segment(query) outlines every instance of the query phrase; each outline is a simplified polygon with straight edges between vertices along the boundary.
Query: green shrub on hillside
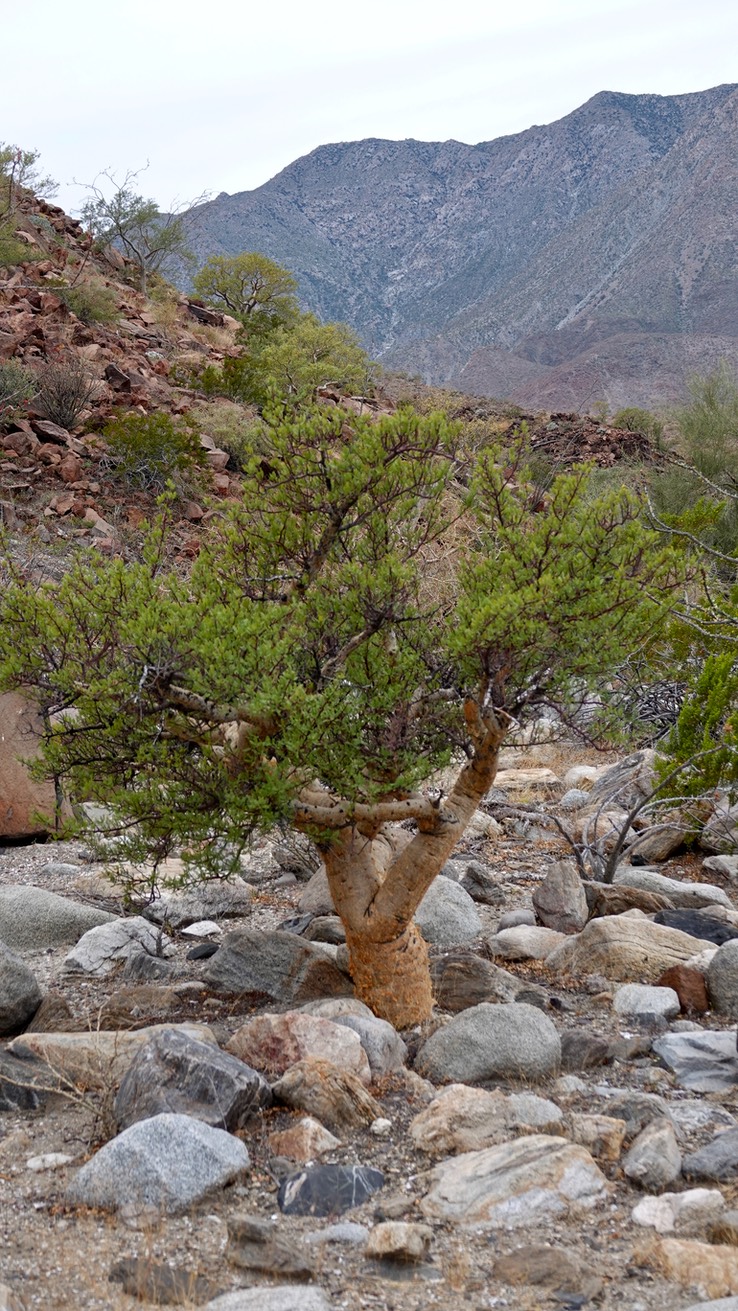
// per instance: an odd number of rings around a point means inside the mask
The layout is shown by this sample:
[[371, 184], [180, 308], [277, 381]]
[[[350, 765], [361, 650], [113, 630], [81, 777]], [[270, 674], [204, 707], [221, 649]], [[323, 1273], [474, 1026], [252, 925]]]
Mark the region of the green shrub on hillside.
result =
[[15, 223], [0, 223], [0, 268], [11, 268], [25, 262], [32, 262], [37, 261], [41, 258], [41, 254], [25, 242], [14, 235]]
[[132, 411], [119, 414], [108, 423], [102, 432], [108, 447], [107, 464], [116, 477], [132, 487], [155, 493], [161, 493], [170, 481], [181, 489], [192, 485], [205, 463], [205, 456], [196, 430], [178, 421], [165, 412], [142, 415]]
[[75, 355], [50, 361], [40, 367], [37, 373], [37, 396], [39, 409], [51, 421], [66, 429], [72, 429], [77, 425], [83, 413], [96, 399], [100, 389], [100, 384], [83, 361]]
[[212, 438], [218, 448], [229, 453], [232, 466], [242, 471], [255, 449], [266, 449], [268, 430], [264, 422], [242, 407], [227, 400], [200, 403], [191, 413], [190, 417], [199, 430]]
[[119, 316], [118, 298], [114, 290], [100, 281], [95, 280], [73, 286], [61, 285], [53, 285], [53, 292], [67, 307], [71, 312], [85, 324], [114, 322]]
[[14, 419], [20, 411], [27, 406], [35, 394], [37, 384], [33, 374], [15, 360], [0, 362], [0, 429]]
[[642, 433], [658, 446], [663, 437], [664, 425], [654, 414], [643, 408], [632, 406], [617, 411], [610, 421], [613, 427]]

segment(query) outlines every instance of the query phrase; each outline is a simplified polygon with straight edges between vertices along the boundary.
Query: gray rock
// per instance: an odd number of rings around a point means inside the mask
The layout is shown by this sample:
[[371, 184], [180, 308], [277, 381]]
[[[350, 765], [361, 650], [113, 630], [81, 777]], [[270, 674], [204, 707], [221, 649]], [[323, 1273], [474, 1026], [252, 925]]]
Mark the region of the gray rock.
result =
[[431, 974], [436, 1002], [440, 1009], [456, 1013], [484, 1002], [505, 1002], [515, 1000], [521, 988], [520, 980], [516, 976], [469, 950], [458, 949], [431, 958]]
[[622, 1162], [623, 1171], [627, 1178], [646, 1191], [662, 1190], [678, 1179], [682, 1169], [682, 1160], [673, 1126], [669, 1120], [661, 1118], [653, 1121], [644, 1128], [634, 1141]]
[[587, 1208], [604, 1200], [607, 1194], [607, 1181], [586, 1149], [558, 1136], [530, 1135], [477, 1152], [469, 1152], [438, 1164], [430, 1173], [431, 1188], [421, 1204], [421, 1210], [427, 1218], [455, 1221], [478, 1228], [515, 1228], [525, 1225], [535, 1226], [542, 1220], [567, 1216], [573, 1206]]
[[175, 963], [162, 957], [153, 956], [143, 949], [127, 957], [120, 975], [122, 981], [134, 983], [146, 983], [166, 980], [173, 981], [181, 972]]
[[680, 1011], [679, 995], [671, 988], [634, 984], [626, 984], [616, 989], [613, 1000], [613, 1006], [616, 1013], [621, 1016], [643, 1021], [658, 1017], [668, 1020], [677, 1016]]
[[707, 973], [707, 988], [712, 1007], [719, 1014], [726, 1015], [734, 1018], [738, 1017], [738, 939], [733, 939], [720, 946], [710, 962]]
[[686, 1177], [700, 1180], [723, 1181], [734, 1180], [738, 1174], [738, 1129], [730, 1129], [719, 1133], [708, 1143], [697, 1151], [684, 1158], [683, 1170]]
[[67, 1190], [67, 1199], [71, 1204], [95, 1207], [113, 1211], [123, 1208], [152, 1208], [167, 1214], [181, 1213], [210, 1193], [239, 1177], [249, 1167], [249, 1155], [244, 1145], [232, 1135], [185, 1115], [163, 1114], [136, 1123], [104, 1146], [79, 1171]]
[[310, 877], [298, 901], [298, 910], [302, 913], [309, 913], [316, 916], [335, 914], [335, 907], [329, 885], [326, 869], [322, 866]]
[[738, 845], [738, 805], [728, 805], [724, 802], [717, 805], [714, 813], [703, 828], [698, 838], [698, 846], [704, 851], [709, 853], [730, 854], [735, 852]]
[[566, 939], [566, 935], [542, 926], [522, 924], [502, 930], [487, 940], [487, 948], [491, 954], [509, 960], [544, 960]]
[[698, 1304], [693, 1304], [684, 1311], [738, 1311], [738, 1296], [731, 1296], [705, 1302], [703, 1301]]
[[535, 911], [525, 908], [520, 908], [515, 910], [509, 911], [502, 915], [497, 926], [497, 933], [501, 932], [509, 928], [517, 927], [521, 925], [535, 926], [536, 922]]
[[39, 1062], [19, 1059], [9, 1052], [0, 1051], [0, 1111], [22, 1112], [39, 1110], [45, 1100], [44, 1088], [55, 1087], [53, 1077], [47, 1067]]
[[320, 1289], [302, 1285], [284, 1285], [262, 1286], [240, 1289], [223, 1295], [206, 1304], [201, 1311], [331, 1311], [331, 1305], [326, 1296]]
[[263, 932], [247, 929], [225, 935], [220, 949], [207, 963], [201, 972], [201, 978], [226, 994], [261, 993], [276, 1001], [297, 1005], [307, 1001], [350, 994], [352, 990], [350, 980], [325, 954], [317, 945], [306, 943], [292, 934], [280, 932]]
[[222, 918], [251, 915], [253, 893], [250, 885], [240, 878], [232, 881], [204, 883], [196, 887], [174, 891], [162, 890], [160, 897], [146, 907], [144, 913], [146, 918], [158, 924], [176, 929], [204, 920], [217, 920]]
[[373, 1016], [369, 1018], [348, 1014], [335, 1016], [334, 1022], [352, 1030], [357, 1034], [368, 1059], [373, 1081], [404, 1068], [408, 1054], [406, 1045], [392, 1025], [385, 1021]]
[[595, 780], [589, 794], [589, 802], [599, 804], [605, 800], [611, 799], [627, 810], [651, 793], [656, 780], [654, 764], [656, 753], [651, 749], [646, 749], [628, 756], [614, 765]]
[[587, 1029], [575, 1027], [564, 1030], [561, 1040], [561, 1068], [566, 1071], [572, 1071], [590, 1069], [613, 1062], [614, 1056], [611, 1044], [606, 1038]]
[[498, 1079], [540, 1080], [558, 1073], [561, 1056], [561, 1045], [558, 1033], [551, 1020], [535, 1007], [522, 1003], [495, 1004], [483, 1003], [458, 1014], [444, 1027], [436, 1031], [422, 1046], [416, 1060], [416, 1070], [434, 1083], [456, 1082], [473, 1083]]
[[709, 874], [717, 875], [726, 879], [731, 883], [738, 883], [738, 855], [716, 855], [705, 858], [702, 869]]
[[573, 861], [557, 861], [549, 870], [542, 884], [534, 890], [532, 901], [539, 921], [544, 927], [566, 934], [579, 932], [587, 923], [589, 916], [587, 900], [581, 877]]
[[0, 940], [18, 950], [38, 950], [76, 943], [88, 930], [115, 919], [114, 915], [35, 886], [23, 885], [0, 886]]
[[123, 1078], [114, 1103], [114, 1114], [119, 1131], [143, 1119], [167, 1112], [192, 1116], [214, 1127], [235, 1132], [272, 1102], [271, 1088], [263, 1077], [237, 1058], [180, 1030], [164, 1029], [153, 1036], [137, 1053]]
[[672, 902], [673, 906], [694, 909], [717, 905], [732, 909], [732, 904], [725, 890], [715, 885], [706, 883], [692, 883], [681, 880], [668, 878], [653, 869], [620, 865], [617, 870], [613, 882], [618, 885], [623, 885], [651, 893], [665, 896]]
[[42, 993], [35, 976], [22, 959], [0, 942], [0, 1035], [12, 1033], [20, 1029], [32, 1018], [42, 1001]]
[[616, 1089], [610, 1099], [608, 1096], [607, 1113], [610, 1117], [623, 1120], [626, 1125], [626, 1141], [634, 1139], [645, 1127], [655, 1121], [670, 1117], [670, 1110], [674, 1103], [667, 1104], [664, 1099], [657, 1095], [633, 1091], [623, 1092]]
[[565, 812], [574, 812], [582, 808], [590, 803], [590, 794], [586, 791], [576, 788], [569, 788], [561, 798], [558, 804], [559, 809]]
[[441, 871], [441, 876], [449, 878], [463, 888], [475, 902], [488, 905], [497, 905], [504, 900], [504, 893], [491, 868], [482, 862], [464, 857], [450, 859]]
[[63, 970], [68, 973], [81, 973], [104, 977], [118, 967], [119, 963], [143, 952], [154, 957], [165, 957], [172, 954], [174, 949], [169, 939], [142, 917], [138, 916], [128, 919], [118, 918], [109, 923], [91, 929], [82, 936], [63, 962]]
[[368, 1238], [370, 1230], [365, 1226], [352, 1221], [344, 1221], [329, 1226], [325, 1229], [305, 1235], [308, 1243], [321, 1245], [330, 1243], [345, 1244], [352, 1246], [364, 1246]]
[[733, 1090], [738, 1082], [738, 1057], [736, 1051], [736, 1038], [734, 1032], [704, 1030], [699, 1033], [670, 1033], [653, 1041], [652, 1049], [672, 1072], [681, 1087], [697, 1092], [713, 1092]]
[[244, 1269], [295, 1278], [311, 1278], [314, 1272], [314, 1259], [306, 1254], [300, 1243], [281, 1233], [274, 1221], [245, 1214], [238, 1214], [227, 1219], [229, 1240], [226, 1255], [230, 1263]]
[[669, 1115], [679, 1131], [689, 1135], [707, 1128], [724, 1127], [734, 1129], [738, 1128], [738, 1120], [727, 1109], [714, 1103], [695, 1098], [680, 1100], [672, 1100], [669, 1104]]
[[437, 947], [451, 947], [472, 941], [481, 935], [482, 925], [473, 900], [463, 888], [446, 878], [437, 878], [431, 885], [417, 909], [415, 919], [417, 926], [426, 942]]

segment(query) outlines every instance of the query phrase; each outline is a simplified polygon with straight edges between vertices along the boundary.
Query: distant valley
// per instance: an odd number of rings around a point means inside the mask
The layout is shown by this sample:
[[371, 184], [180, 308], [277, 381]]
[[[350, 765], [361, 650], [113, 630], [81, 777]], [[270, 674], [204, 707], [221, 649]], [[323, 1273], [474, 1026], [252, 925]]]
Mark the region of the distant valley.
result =
[[288, 267], [299, 280], [302, 303], [322, 317], [350, 322], [372, 354], [384, 364], [480, 395], [506, 397], [539, 409], [587, 409], [595, 404], [659, 406], [683, 396], [687, 376], [713, 368], [722, 358], [738, 370], [738, 86], [726, 85], [702, 92], [668, 97], [602, 92], [558, 122], [478, 145], [371, 140], [321, 146], [254, 191], [221, 196], [189, 213], [191, 242], [201, 262], [211, 255], [258, 249]]

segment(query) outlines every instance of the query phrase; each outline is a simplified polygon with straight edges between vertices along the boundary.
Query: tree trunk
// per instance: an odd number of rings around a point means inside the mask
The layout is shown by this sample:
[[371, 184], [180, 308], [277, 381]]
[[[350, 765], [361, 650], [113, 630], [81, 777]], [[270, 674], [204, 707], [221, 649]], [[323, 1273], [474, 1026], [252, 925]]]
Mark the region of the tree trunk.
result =
[[479, 803], [495, 778], [499, 750], [509, 722], [505, 715], [488, 712], [483, 721], [478, 717], [474, 756], [461, 770], [450, 795], [437, 809], [432, 820], [419, 805], [423, 828], [412, 836], [405, 830], [372, 823], [369, 818], [342, 828], [328, 840], [320, 844], [335, 908], [345, 927], [350, 967], [357, 995], [378, 1015], [400, 1029], [416, 1025], [430, 1017], [433, 1001], [427, 947], [413, 921], [414, 912], [464, 832]]

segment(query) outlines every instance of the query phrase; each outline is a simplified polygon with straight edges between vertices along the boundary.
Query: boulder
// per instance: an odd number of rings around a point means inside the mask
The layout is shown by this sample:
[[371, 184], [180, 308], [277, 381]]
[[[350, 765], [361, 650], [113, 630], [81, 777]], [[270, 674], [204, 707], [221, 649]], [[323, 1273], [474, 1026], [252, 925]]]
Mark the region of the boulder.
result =
[[308, 913], [317, 916], [335, 914], [335, 908], [325, 868], [321, 866], [310, 878], [302, 892], [298, 902], [298, 910], [302, 913]]
[[738, 1019], [738, 939], [734, 939], [720, 946], [710, 962], [707, 972], [707, 988], [712, 1008], [719, 1014]]
[[427, 1256], [433, 1237], [433, 1231], [429, 1226], [417, 1223], [400, 1221], [383, 1221], [372, 1228], [365, 1250], [365, 1257], [406, 1262], [423, 1260]]
[[695, 1152], [685, 1156], [683, 1164], [683, 1170], [686, 1177], [696, 1179], [721, 1182], [734, 1181], [738, 1175], [738, 1128], [718, 1133], [712, 1140]]
[[314, 1258], [307, 1253], [299, 1242], [282, 1234], [273, 1220], [244, 1214], [229, 1217], [227, 1222], [229, 1239], [226, 1253], [227, 1261], [241, 1269], [254, 1270], [272, 1275], [309, 1279], [314, 1274]]
[[502, 930], [487, 940], [487, 947], [491, 954], [507, 960], [545, 960], [560, 943], [565, 940], [566, 935], [550, 928], [522, 924]]
[[472, 941], [480, 936], [483, 927], [473, 899], [461, 886], [446, 878], [436, 878], [423, 898], [415, 913], [415, 923], [426, 942], [437, 947], [452, 947]]
[[531, 1094], [506, 1095], [499, 1090], [489, 1091], [460, 1084], [452, 1084], [441, 1091], [428, 1106], [411, 1121], [409, 1128], [410, 1137], [418, 1149], [433, 1157], [480, 1150], [501, 1143], [517, 1132], [534, 1130], [546, 1133], [558, 1133], [563, 1125], [563, 1114], [554, 1103]]
[[708, 874], [721, 877], [731, 884], [738, 884], [738, 855], [714, 855], [706, 858], [703, 862], [702, 867]]
[[704, 1014], [710, 1008], [705, 977], [701, 972], [686, 965], [679, 965], [667, 970], [656, 982], [658, 987], [672, 989], [678, 996], [681, 1011], [688, 1015]]
[[662, 1233], [677, 1231], [684, 1233], [703, 1230], [706, 1226], [715, 1223], [725, 1212], [725, 1201], [720, 1191], [716, 1189], [697, 1188], [675, 1193], [663, 1193], [657, 1197], [644, 1197], [632, 1211], [632, 1219], [639, 1225], [652, 1227]]
[[455, 1013], [484, 1002], [505, 1002], [514, 1000], [521, 987], [520, 981], [516, 976], [469, 950], [458, 949], [440, 956], [431, 957], [430, 967], [436, 1004], [443, 1010]]
[[333, 1135], [318, 1120], [306, 1115], [288, 1129], [270, 1134], [268, 1144], [273, 1154], [304, 1163], [312, 1162], [316, 1157], [340, 1147], [340, 1140]]
[[618, 1163], [627, 1128], [625, 1121], [615, 1117], [597, 1114], [575, 1113], [569, 1116], [569, 1133], [573, 1141], [587, 1148], [596, 1159], [612, 1163]]
[[406, 1065], [408, 1053], [405, 1043], [391, 1024], [375, 1016], [368, 1017], [356, 1015], [346, 1014], [336, 1018], [335, 1023], [350, 1029], [357, 1035], [368, 1059], [372, 1081], [378, 1080], [403, 1069]]
[[359, 1165], [318, 1165], [307, 1168], [284, 1179], [280, 1185], [277, 1196], [278, 1205], [283, 1213], [289, 1215], [300, 1215], [326, 1216], [340, 1214], [361, 1204], [384, 1186], [385, 1178], [382, 1172], [371, 1167]]
[[91, 1031], [67, 1033], [27, 1033], [16, 1039], [8, 1046], [11, 1053], [23, 1059], [34, 1059], [44, 1062], [56, 1077], [81, 1089], [101, 1089], [107, 1091], [118, 1086], [140, 1048], [161, 1030], [183, 1032], [204, 1043], [215, 1045], [215, 1037], [207, 1026], [190, 1023], [174, 1026], [152, 1026], [134, 1031]]
[[299, 1061], [313, 1058], [326, 1061], [354, 1074], [366, 1085], [370, 1084], [372, 1076], [369, 1062], [358, 1035], [342, 1025], [331, 1020], [297, 1011], [289, 1011], [282, 1014], [263, 1014], [256, 1016], [238, 1029], [228, 1042], [226, 1050], [263, 1073], [271, 1082], [278, 1078]]
[[151, 957], [162, 958], [172, 955], [174, 950], [171, 941], [145, 919], [139, 916], [126, 919], [118, 918], [87, 931], [65, 958], [63, 968], [65, 972], [105, 976], [117, 968], [120, 963], [143, 952]]
[[331, 1305], [322, 1290], [302, 1284], [296, 1285], [287, 1284], [238, 1289], [218, 1297], [204, 1306], [201, 1311], [331, 1311]]
[[578, 1208], [588, 1209], [604, 1201], [608, 1191], [607, 1181], [586, 1149], [558, 1136], [530, 1135], [480, 1151], [467, 1153], [440, 1163], [430, 1171], [431, 1188], [421, 1203], [421, 1210], [428, 1219], [458, 1222], [476, 1229], [509, 1229], [527, 1225], [535, 1227], [542, 1221], [567, 1216]]
[[[0, 693], [0, 819], [0, 838], [17, 840], [42, 836], [54, 831], [57, 799], [53, 780], [37, 781], [31, 779], [26, 762], [37, 756], [43, 733], [43, 723], [37, 708], [17, 692]], [[64, 805], [63, 817], [68, 818], [70, 813]]]
[[652, 1043], [652, 1050], [672, 1072], [678, 1084], [682, 1087], [697, 1092], [734, 1091], [738, 1080], [738, 1061], [735, 1032], [702, 1030], [694, 1033], [671, 1033], [657, 1039]]
[[721, 1299], [716, 1302], [701, 1302], [688, 1311], [733, 1311], [734, 1307], [738, 1308], [738, 1298], [729, 1295], [738, 1293], [738, 1250], [734, 1247], [714, 1245], [694, 1240], [660, 1237], [655, 1239], [641, 1259], [641, 1263], [655, 1269], [668, 1280], [685, 1288], [697, 1290], [701, 1297]]
[[704, 941], [709, 941], [718, 947], [731, 939], [738, 939], [738, 927], [717, 916], [723, 908], [718, 906], [711, 912], [711, 908], [696, 909], [680, 908], [661, 910], [654, 917], [655, 923], [678, 929]]
[[42, 993], [35, 976], [22, 959], [0, 941], [0, 1036], [16, 1032], [30, 1021], [42, 1002]]
[[214, 1127], [235, 1132], [272, 1103], [271, 1087], [262, 1076], [242, 1061], [185, 1031], [165, 1028], [152, 1036], [136, 1053], [122, 1081], [114, 1102], [114, 1113], [119, 1132], [140, 1120], [164, 1113], [188, 1114]]
[[659, 1017], [668, 1020], [675, 1018], [680, 1013], [680, 1004], [678, 994], [672, 988], [634, 984], [626, 984], [616, 989], [613, 1000], [613, 1008], [619, 1016], [642, 1021], [648, 1021]]
[[696, 909], [719, 904], [730, 910], [733, 905], [724, 889], [710, 883], [695, 883], [669, 878], [651, 869], [621, 865], [617, 870], [613, 881], [615, 885], [623, 885], [668, 897], [674, 907]]
[[145, 908], [145, 917], [156, 923], [175, 929], [193, 925], [198, 921], [217, 920], [230, 917], [251, 916], [253, 893], [251, 886], [240, 877], [232, 880], [203, 883], [195, 887], [172, 890], [163, 887], [158, 898]]
[[314, 1117], [329, 1128], [339, 1134], [345, 1131], [367, 1126], [382, 1116], [382, 1108], [356, 1076], [327, 1062], [312, 1059], [297, 1062], [273, 1086], [273, 1093], [276, 1100]]
[[[628, 913], [591, 920], [582, 932], [566, 939], [546, 960], [548, 968], [578, 977], [598, 973], [611, 980], [624, 982], [645, 980], [654, 981], [667, 969], [690, 959], [695, 953], [697, 939], [676, 930], [656, 925], [644, 917]], [[704, 941], [703, 948], [711, 945]]]
[[673, 1126], [667, 1118], [652, 1120], [634, 1140], [622, 1163], [623, 1172], [630, 1181], [647, 1191], [662, 1189], [675, 1182], [681, 1174], [682, 1160]]
[[575, 933], [583, 929], [589, 918], [587, 900], [581, 877], [572, 861], [558, 861], [549, 870], [542, 884], [534, 890], [532, 899], [537, 918], [544, 927], [565, 934]]
[[236, 1179], [249, 1168], [249, 1155], [245, 1146], [233, 1135], [187, 1115], [161, 1114], [134, 1124], [104, 1146], [80, 1169], [67, 1190], [68, 1203], [114, 1211], [123, 1208], [153, 1208], [165, 1214], [178, 1214], [186, 1211], [210, 1193]]
[[90, 929], [114, 920], [114, 915], [35, 886], [23, 885], [7, 885], [0, 888], [0, 940], [18, 950], [42, 950], [75, 943]]
[[536, 1007], [523, 1003], [493, 1004], [483, 1003], [458, 1014], [445, 1026], [437, 1030], [421, 1047], [415, 1065], [417, 1071], [434, 1083], [474, 1083], [498, 1079], [522, 1079], [536, 1081], [555, 1075], [560, 1065], [561, 1047], [559, 1036], [551, 1020]]
[[261, 993], [275, 1001], [292, 1005], [333, 996], [349, 995], [352, 990], [350, 981], [317, 945], [305, 943], [293, 934], [282, 932], [262, 932], [246, 929], [224, 935], [222, 946], [201, 971], [201, 977], [218, 991], [227, 994]]

